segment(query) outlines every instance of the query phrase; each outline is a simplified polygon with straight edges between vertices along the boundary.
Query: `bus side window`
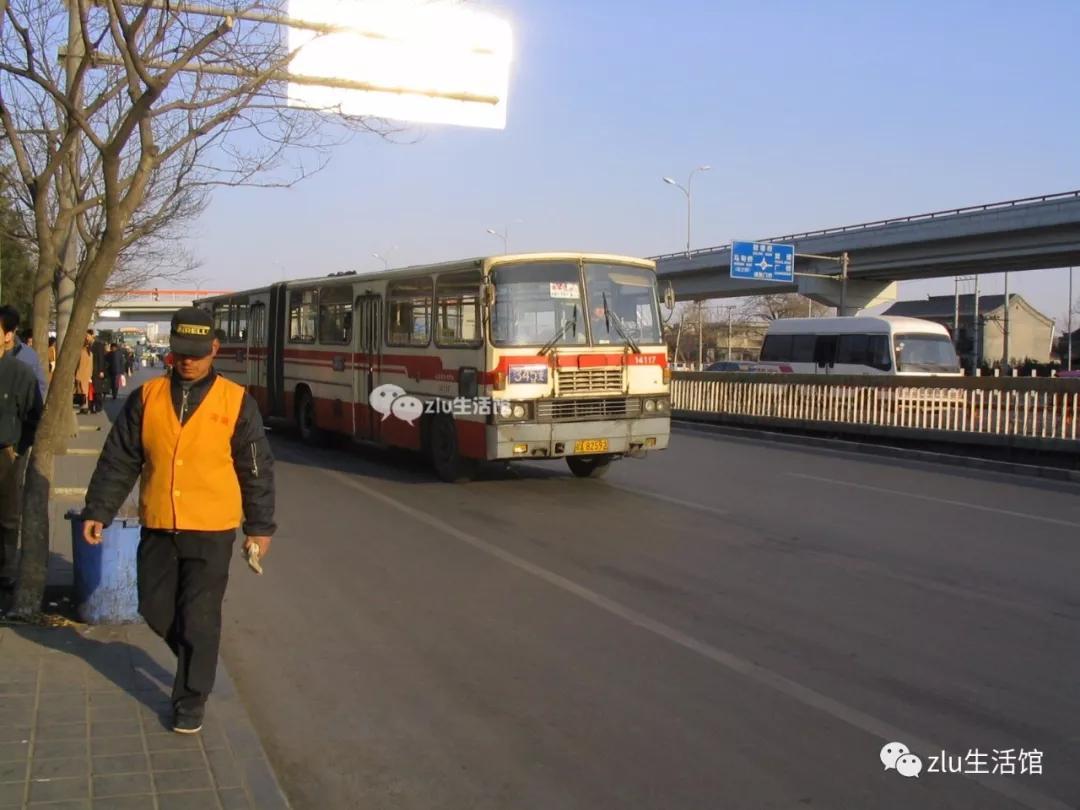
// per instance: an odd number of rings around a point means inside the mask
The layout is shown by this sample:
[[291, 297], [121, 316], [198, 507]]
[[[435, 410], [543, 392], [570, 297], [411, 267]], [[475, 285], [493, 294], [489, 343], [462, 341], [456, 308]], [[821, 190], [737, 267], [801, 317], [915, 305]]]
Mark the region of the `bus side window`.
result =
[[839, 336], [837, 346], [835, 362], [839, 364], [860, 365], [870, 365], [869, 346], [869, 334], [848, 334]]

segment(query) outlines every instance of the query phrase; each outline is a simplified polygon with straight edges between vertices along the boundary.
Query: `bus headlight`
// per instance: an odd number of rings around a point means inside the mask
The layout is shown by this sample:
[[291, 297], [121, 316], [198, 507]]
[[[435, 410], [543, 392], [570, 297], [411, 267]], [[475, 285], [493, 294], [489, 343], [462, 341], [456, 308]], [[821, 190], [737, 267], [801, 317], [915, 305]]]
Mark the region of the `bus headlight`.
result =
[[497, 420], [502, 422], [509, 421], [522, 421], [531, 418], [531, 409], [528, 402], [513, 402], [505, 400], [500, 400], [495, 403], [494, 412]]
[[658, 399], [656, 402], [656, 411], [659, 413], [666, 413], [669, 409], [669, 401], [665, 399]]
[[512, 410], [512, 414], [513, 418], [517, 419], [521, 419], [525, 418], [527, 411], [524, 405], [519, 403], [513, 405]]
[[654, 400], [646, 399], [644, 403], [644, 409], [647, 413], [651, 413], [656, 411], [657, 407], [657, 402]]

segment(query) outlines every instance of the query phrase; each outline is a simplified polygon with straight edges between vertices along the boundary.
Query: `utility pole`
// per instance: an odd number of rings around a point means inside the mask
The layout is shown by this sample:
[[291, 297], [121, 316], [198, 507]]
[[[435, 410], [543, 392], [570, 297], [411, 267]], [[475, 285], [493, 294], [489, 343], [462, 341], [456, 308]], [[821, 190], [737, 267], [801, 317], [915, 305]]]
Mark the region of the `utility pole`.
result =
[[974, 309], [973, 332], [974, 336], [973, 357], [974, 362], [973, 371], [977, 372], [980, 368], [981, 350], [980, 341], [981, 337], [979, 305], [979, 276], [976, 274], [974, 278]]
[[1008, 284], [1009, 280], [1009, 274], [1006, 270], [1004, 274], [1004, 290], [1005, 308], [1003, 326], [1003, 353], [1002, 364], [1003, 368], [1008, 368], [1011, 363], [1011, 357], [1009, 344], [1010, 334], [1010, 307], [1009, 288]]
[[954, 276], [954, 307], [953, 330], [953, 336], [954, 344], [956, 343], [959, 329], [959, 290], [960, 276]]
[[1067, 321], [1067, 366], [1068, 370], [1072, 370], [1073, 360], [1073, 339], [1072, 328], [1073, 298], [1073, 267], [1069, 267], [1069, 287], [1068, 298]]
[[703, 302], [698, 302], [698, 344], [698, 371], [703, 370], [703, 344], [704, 340], [703, 327]]
[[850, 262], [848, 251], [843, 251], [840, 258], [841, 274], [841, 315], [847, 315], [846, 300], [846, 287], [848, 275], [848, 271]]

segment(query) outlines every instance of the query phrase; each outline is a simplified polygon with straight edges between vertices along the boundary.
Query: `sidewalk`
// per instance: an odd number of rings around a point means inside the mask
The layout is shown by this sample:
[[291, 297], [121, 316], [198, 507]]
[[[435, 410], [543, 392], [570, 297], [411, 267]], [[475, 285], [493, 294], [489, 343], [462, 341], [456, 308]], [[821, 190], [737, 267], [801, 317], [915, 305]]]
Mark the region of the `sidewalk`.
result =
[[[0, 622], [0, 808], [39, 807], [57, 810], [100, 808], [110, 810], [196, 810], [246, 808], [273, 810], [289, 808], [247, 713], [223, 664], [219, 662], [216, 688], [210, 700], [203, 731], [196, 735], [177, 735], [170, 730], [169, 697], [175, 662], [164, 643], [144, 625], [41, 627]], [[63, 513], [82, 506], [82, 496], [110, 426], [105, 414], [78, 417], [82, 428], [66, 456], [57, 457], [51, 513], [50, 586], [71, 585], [71, 528]], [[135, 382], [145, 381], [152, 375], [144, 371]], [[123, 403], [109, 403], [109, 413]]]

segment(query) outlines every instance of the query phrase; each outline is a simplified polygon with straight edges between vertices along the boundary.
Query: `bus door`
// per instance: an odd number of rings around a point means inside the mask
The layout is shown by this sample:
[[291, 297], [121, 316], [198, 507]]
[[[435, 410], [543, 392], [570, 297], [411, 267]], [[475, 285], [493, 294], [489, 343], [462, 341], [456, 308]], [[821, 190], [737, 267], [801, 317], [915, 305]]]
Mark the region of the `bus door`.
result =
[[265, 414], [269, 413], [269, 400], [267, 388], [267, 365], [268, 361], [267, 342], [267, 309], [265, 301], [257, 301], [251, 305], [249, 313], [246, 360], [246, 377], [249, 389], [259, 405], [261, 413]]
[[379, 384], [381, 357], [381, 296], [376, 294], [366, 294], [356, 297], [354, 309], [354, 321], [356, 325], [358, 361], [354, 374], [354, 400], [359, 410], [359, 417], [357, 421], [357, 433], [360, 437], [375, 440], [379, 440], [382, 415], [370, 408], [371, 394]]
[[284, 376], [284, 336], [286, 325], [286, 282], [271, 284], [269, 304], [267, 315], [267, 359], [265, 369], [268, 393], [268, 407], [269, 415], [277, 417], [285, 417]]
[[826, 374], [833, 373], [835, 363], [838, 335], [818, 335], [815, 345], [814, 352], [814, 359], [816, 367], [816, 373], [821, 374]]

